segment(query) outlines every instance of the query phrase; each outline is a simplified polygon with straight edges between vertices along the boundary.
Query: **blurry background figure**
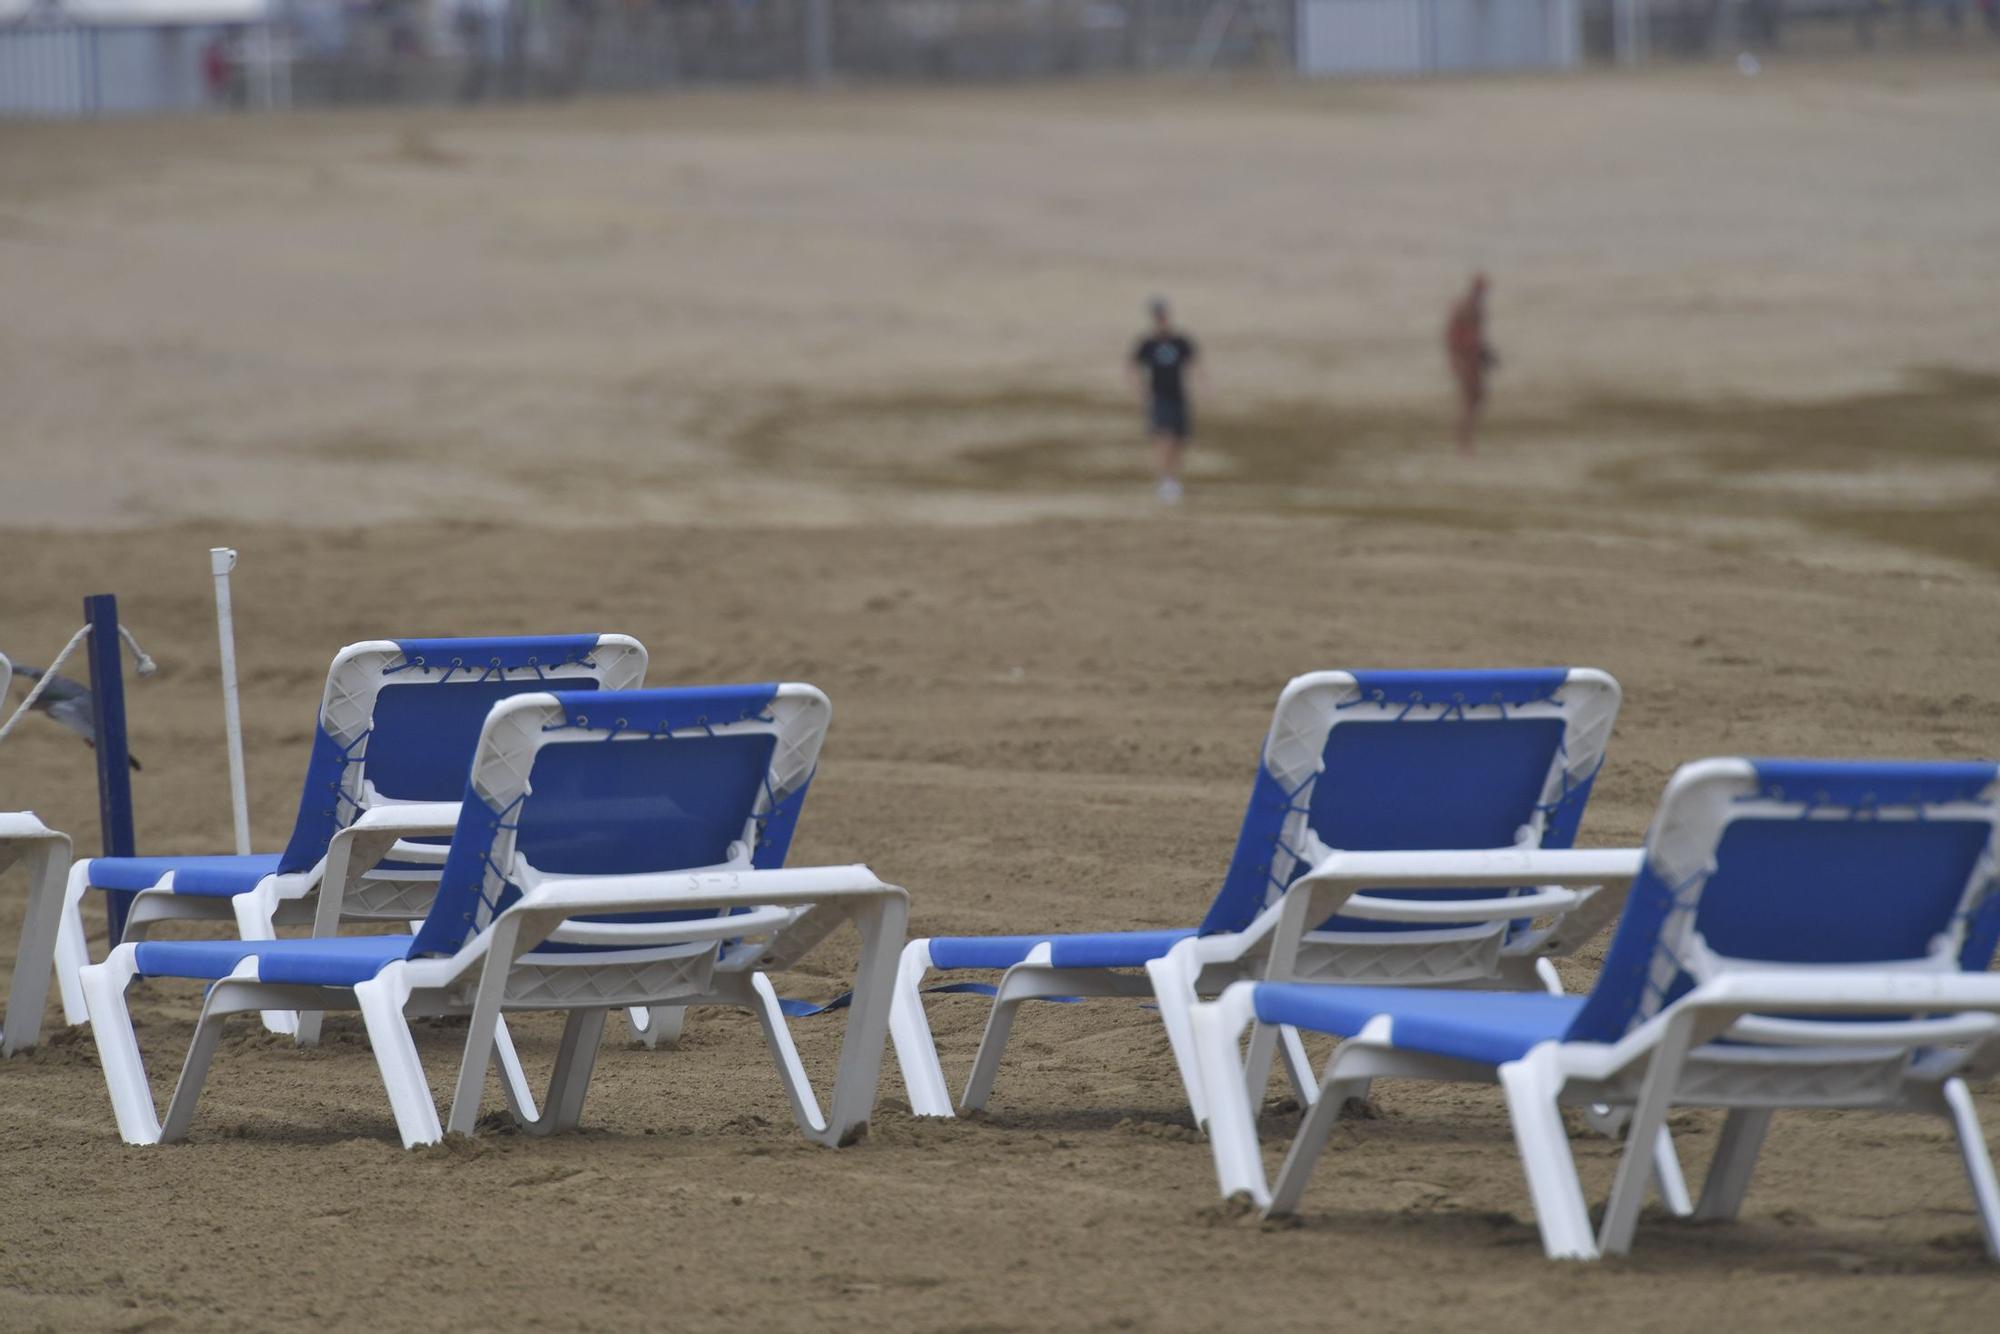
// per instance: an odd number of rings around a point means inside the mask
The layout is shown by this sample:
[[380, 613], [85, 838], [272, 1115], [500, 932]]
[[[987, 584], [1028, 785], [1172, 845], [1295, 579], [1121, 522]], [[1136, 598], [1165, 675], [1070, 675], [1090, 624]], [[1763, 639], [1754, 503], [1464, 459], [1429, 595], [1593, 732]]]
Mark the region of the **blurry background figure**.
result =
[[[44, 714], [82, 738], [87, 745], [95, 750], [96, 743], [91, 694], [87, 687], [66, 677], [58, 675], [50, 677], [42, 693], [35, 701], [34, 710]], [[44, 675], [44, 669], [16, 664], [14, 674], [30, 681], [39, 681]], [[136, 757], [128, 756], [131, 768], [136, 771], [143, 768]]]
[[1195, 342], [1173, 326], [1167, 301], [1157, 296], [1147, 303], [1153, 327], [1135, 345], [1128, 369], [1145, 407], [1147, 431], [1156, 444], [1158, 478], [1157, 493], [1162, 503], [1175, 504], [1182, 498], [1181, 467], [1192, 424], [1187, 382], [1200, 357]]
[[1453, 307], [1445, 332], [1445, 343], [1448, 362], [1458, 390], [1460, 409], [1457, 430], [1458, 445], [1462, 454], [1473, 453], [1478, 424], [1485, 400], [1487, 375], [1498, 366], [1498, 357], [1485, 337], [1485, 304], [1489, 281], [1483, 272], [1474, 275], [1469, 288]]

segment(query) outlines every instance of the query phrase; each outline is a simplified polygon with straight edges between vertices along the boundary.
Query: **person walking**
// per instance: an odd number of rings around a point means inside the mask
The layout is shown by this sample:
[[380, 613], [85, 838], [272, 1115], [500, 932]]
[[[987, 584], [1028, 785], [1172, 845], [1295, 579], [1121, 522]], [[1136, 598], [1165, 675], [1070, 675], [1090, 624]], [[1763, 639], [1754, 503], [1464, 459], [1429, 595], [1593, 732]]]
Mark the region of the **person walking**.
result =
[[1156, 445], [1157, 495], [1164, 504], [1177, 504], [1184, 494], [1181, 473], [1186, 448], [1192, 433], [1192, 415], [1188, 396], [1189, 380], [1199, 363], [1199, 351], [1193, 340], [1174, 326], [1166, 299], [1155, 296], [1148, 304], [1152, 327], [1135, 345], [1127, 368], [1144, 407], [1147, 433]]
[[1449, 366], [1457, 386], [1459, 398], [1457, 437], [1460, 453], [1470, 455], [1474, 450], [1476, 433], [1485, 402], [1487, 377], [1498, 365], [1498, 358], [1486, 337], [1486, 296], [1490, 285], [1486, 273], [1475, 274], [1466, 293], [1454, 304], [1445, 331], [1445, 348]]

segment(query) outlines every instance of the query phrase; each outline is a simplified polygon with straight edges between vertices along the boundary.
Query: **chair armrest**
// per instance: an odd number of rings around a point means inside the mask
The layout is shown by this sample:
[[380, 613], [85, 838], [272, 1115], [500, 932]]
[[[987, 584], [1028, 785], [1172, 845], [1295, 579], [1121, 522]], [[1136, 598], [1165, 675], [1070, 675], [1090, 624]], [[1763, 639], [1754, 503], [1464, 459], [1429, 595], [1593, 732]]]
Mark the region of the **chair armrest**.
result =
[[375, 805], [362, 812], [347, 828], [357, 833], [393, 832], [412, 835], [447, 835], [455, 832], [461, 805], [457, 802], [410, 802]]
[[[1369, 920], [1412, 923], [1501, 921], [1553, 913], [1576, 919], [1576, 929], [1553, 933], [1545, 943], [1558, 952], [1574, 947], [1620, 910], [1627, 889], [1643, 863], [1643, 849], [1551, 849], [1512, 847], [1462, 850], [1333, 852], [1285, 889], [1269, 942], [1269, 978], [1288, 976], [1301, 940], [1318, 923], [1342, 913]], [[1539, 891], [1526, 895], [1450, 901], [1394, 900], [1356, 893], [1364, 889], [1433, 888], [1514, 888], [1535, 885]]]

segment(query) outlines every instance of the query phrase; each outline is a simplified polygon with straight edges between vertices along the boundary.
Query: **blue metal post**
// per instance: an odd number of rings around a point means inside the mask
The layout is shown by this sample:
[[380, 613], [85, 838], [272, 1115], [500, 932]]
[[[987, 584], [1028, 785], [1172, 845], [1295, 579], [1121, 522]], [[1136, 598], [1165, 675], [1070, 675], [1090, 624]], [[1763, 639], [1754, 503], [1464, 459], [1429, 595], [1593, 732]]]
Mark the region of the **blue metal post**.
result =
[[[84, 599], [84, 614], [92, 629], [89, 644], [90, 679], [99, 786], [102, 847], [105, 856], [134, 856], [135, 845], [122, 665], [122, 647], [115, 594], [99, 594]], [[120, 942], [133, 893], [113, 891], [106, 893], [110, 945]]]

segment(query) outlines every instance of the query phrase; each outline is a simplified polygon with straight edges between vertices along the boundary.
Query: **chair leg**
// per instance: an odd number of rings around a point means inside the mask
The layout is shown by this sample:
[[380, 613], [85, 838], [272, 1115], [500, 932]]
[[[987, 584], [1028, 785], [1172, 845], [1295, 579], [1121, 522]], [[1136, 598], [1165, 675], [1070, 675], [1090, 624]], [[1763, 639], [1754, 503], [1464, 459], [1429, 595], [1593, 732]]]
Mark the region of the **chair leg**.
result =
[[759, 971], [751, 976], [750, 981], [757, 1002], [755, 1009], [797, 1123], [808, 1136], [824, 1133], [827, 1126], [800, 1058], [773, 986], [765, 974]]
[[[273, 919], [277, 904], [277, 894], [270, 880], [266, 880], [250, 892], [232, 897], [229, 903], [237, 923], [239, 938], [245, 941], [271, 940], [276, 938]], [[292, 1011], [263, 1011], [262, 1020], [267, 1031], [283, 1035], [295, 1035], [298, 1030], [298, 1016]]]
[[88, 1006], [87, 1021], [91, 1023], [101, 1069], [104, 1074], [121, 1138], [130, 1145], [157, 1144], [162, 1130], [126, 1002], [126, 990], [137, 975], [132, 948], [120, 947], [103, 963], [84, 967], [76, 980]]
[[[1315, 1075], [1298, 1029], [1291, 1025], [1280, 1025], [1279, 1030], [1279, 1054], [1283, 1057], [1287, 1076], [1301, 1105], [1309, 1108], [1315, 1105], [1320, 1095], [1320, 1082]], [[1363, 1099], [1367, 1098], [1367, 1082], [1363, 1081], [1357, 1093], [1346, 1095]]]
[[534, 1097], [503, 1013], [496, 1022], [495, 1035], [495, 1055], [501, 1071], [503, 1089], [510, 1111], [518, 1117], [528, 1121], [537, 1120], [538, 1114]]
[[574, 1129], [580, 1122], [582, 1108], [599, 1049], [608, 1011], [597, 1009], [570, 1011], [559, 1045], [557, 1057], [548, 1088], [544, 1112], [539, 1116], [517, 1117], [528, 1134], [544, 1135]]
[[989, 1099], [1018, 1009], [1027, 1000], [1041, 993], [1035, 985], [1041, 967], [1030, 964], [1017, 964], [1003, 975], [960, 1105], [966, 1111], [982, 1109]]
[[[1267, 1216], [1285, 1216], [1294, 1212], [1312, 1172], [1348, 1099], [1366, 1091], [1373, 1078], [1364, 1068], [1373, 1052], [1353, 1041], [1341, 1045], [1329, 1067], [1325, 1081], [1306, 1114], [1280, 1168], [1273, 1189]], [[1360, 1067], [1353, 1073], [1345, 1073], [1351, 1067]]]
[[65, 862], [56, 855], [58, 846], [67, 846], [67, 840], [38, 839], [28, 847], [24, 868], [29, 881], [29, 896], [6, 1009], [0, 1033], [0, 1058], [34, 1047], [39, 1042], [49, 977], [54, 961], [66, 883]]
[[1531, 1051], [1520, 1060], [1500, 1065], [1499, 1073], [1546, 1255], [1553, 1259], [1598, 1259], [1587, 1207], [1557, 1101], [1563, 1080], [1550, 1051], [1543, 1047]]
[[1269, 1086], [1271, 1073], [1280, 1038], [1278, 1027], [1257, 1022], [1250, 1031], [1244, 1063], [1245, 1088], [1253, 1108], [1259, 1107]]
[[404, 1010], [410, 996], [410, 988], [401, 975], [402, 965], [392, 964], [374, 978], [356, 985], [354, 992], [405, 1148], [437, 1142], [444, 1134]]
[[854, 976], [853, 995], [843, 1033], [825, 1132], [815, 1141], [834, 1148], [848, 1144], [867, 1129], [876, 1100], [901, 951], [907, 924], [907, 899], [899, 892], [856, 910], [851, 919], [862, 940]]
[[1739, 1213], [1773, 1114], [1770, 1108], [1739, 1108], [1729, 1112], [1725, 1119], [1694, 1217], [1703, 1220], [1725, 1220], [1735, 1218]]
[[1205, 1125], [1207, 1119], [1206, 1102], [1189, 1014], [1197, 999], [1195, 971], [1201, 966], [1193, 954], [1196, 942], [1188, 940], [1177, 943], [1166, 955], [1147, 961], [1145, 968], [1153, 990], [1173, 1057], [1197, 1127]]
[[1693, 1204], [1670, 1129], [1663, 1123], [1656, 1136], [1653, 1151], [1653, 1183], [1665, 1208], [1677, 1218], [1692, 1217]]
[[1995, 1171], [1970, 1092], [1964, 1080], [1955, 1077], [1946, 1081], [1940, 1091], [1958, 1139], [1962, 1160], [1980, 1219], [1982, 1234], [1989, 1258], [2000, 1259], [2000, 1183], [1996, 1183]]
[[909, 941], [901, 953], [894, 985], [890, 1019], [892, 1042], [914, 1115], [949, 1118], [956, 1115], [929, 1027], [920, 988], [930, 963], [928, 938]]
[[212, 985], [205, 1000], [186, 1059], [169, 1103], [160, 1134], [160, 1143], [176, 1143], [186, 1138], [198, 1099], [226, 1021], [232, 1015], [255, 1005], [231, 1004], [232, 994], [244, 985], [230, 979], [224, 979]]
[[664, 1046], [670, 1049], [677, 1046], [685, 1025], [686, 1006], [665, 1006], [641, 1007], [635, 1006], [627, 1009], [626, 1013], [636, 1039], [650, 1050]]
[[1246, 1089], [1239, 1052], [1241, 1033], [1253, 1020], [1248, 983], [1232, 986], [1218, 1001], [1194, 1006], [1190, 1019], [1209, 1114], [1208, 1135], [1220, 1191], [1225, 1199], [1245, 1195], [1261, 1208], [1272, 1204], [1257, 1136], [1255, 1111]]
[[72, 863], [65, 889], [55, 948], [55, 965], [65, 1023], [73, 1026], [88, 1022], [87, 1004], [80, 980], [80, 971], [89, 964], [87, 937], [81, 912], [81, 902], [88, 889], [89, 858]]

